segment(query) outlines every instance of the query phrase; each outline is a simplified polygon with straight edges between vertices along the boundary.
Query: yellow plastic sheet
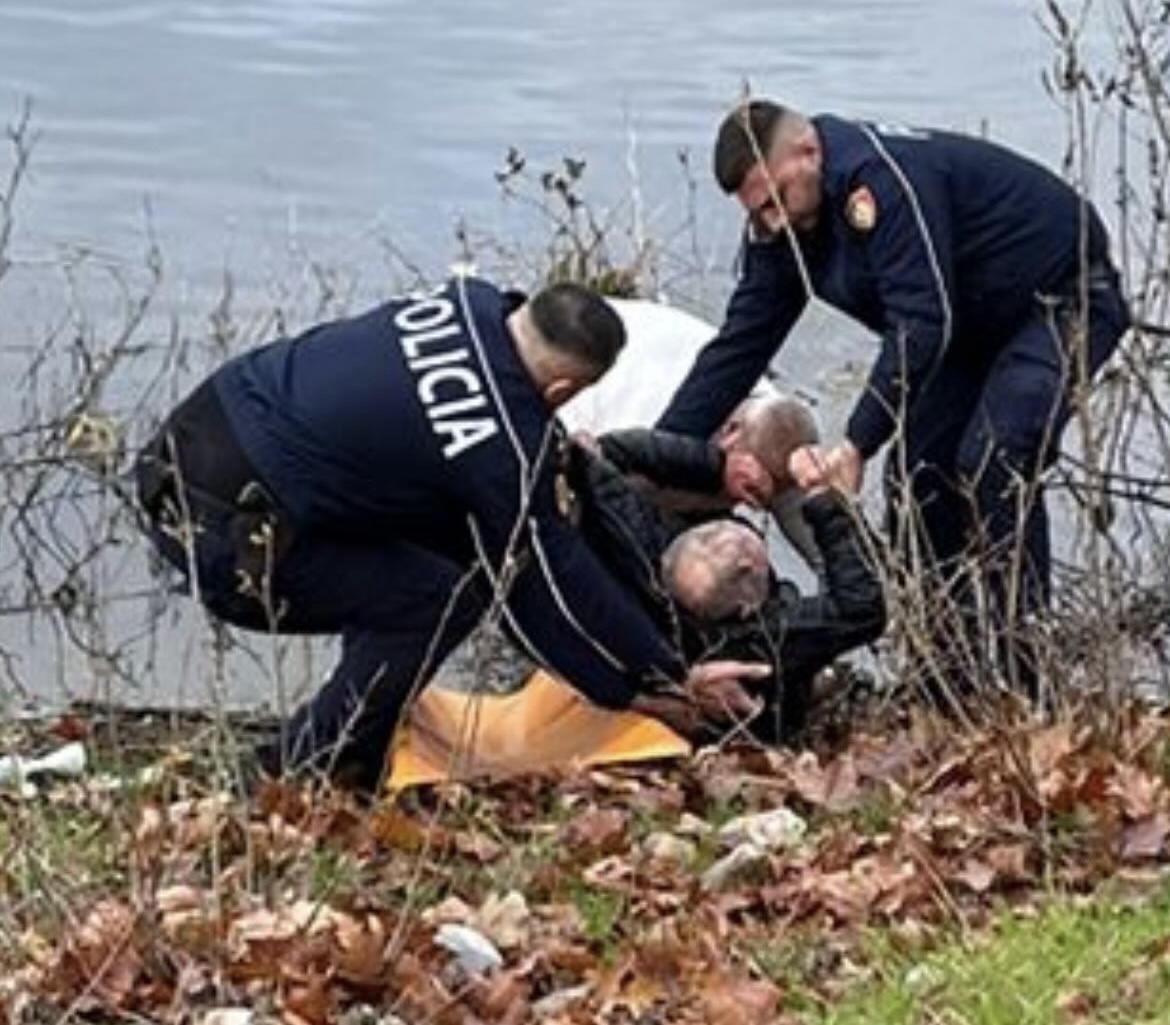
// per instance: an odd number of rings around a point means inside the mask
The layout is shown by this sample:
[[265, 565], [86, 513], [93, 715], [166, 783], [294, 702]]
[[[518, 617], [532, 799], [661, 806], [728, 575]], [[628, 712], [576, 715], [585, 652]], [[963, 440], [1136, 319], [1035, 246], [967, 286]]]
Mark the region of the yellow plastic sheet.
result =
[[505, 695], [460, 693], [435, 686], [427, 688], [413, 705], [393, 744], [387, 787], [395, 791], [419, 784], [486, 776], [497, 778], [548, 769], [682, 756], [690, 753], [690, 744], [657, 720], [629, 711], [613, 712], [590, 704], [573, 689], [550, 674], [536, 670], [518, 691]]

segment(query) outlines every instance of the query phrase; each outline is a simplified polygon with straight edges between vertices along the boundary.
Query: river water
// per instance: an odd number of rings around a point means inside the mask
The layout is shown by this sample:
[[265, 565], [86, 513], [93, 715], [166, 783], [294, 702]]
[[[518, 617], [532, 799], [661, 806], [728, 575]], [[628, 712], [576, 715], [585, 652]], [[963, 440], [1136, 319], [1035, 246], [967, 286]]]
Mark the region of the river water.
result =
[[[348, 297], [374, 296], [411, 267], [426, 277], [441, 274], [466, 246], [458, 237], [540, 247], [540, 226], [524, 203], [505, 200], [493, 175], [510, 146], [524, 152], [532, 168], [551, 167], [567, 154], [588, 161], [584, 187], [598, 208], [615, 209], [639, 236], [674, 241], [713, 281], [697, 289], [663, 273], [661, 290], [714, 319], [728, 282], [739, 217], [708, 178], [713, 127], [744, 86], [802, 108], [988, 133], [1051, 164], [1059, 163], [1067, 133], [1063, 116], [1041, 83], [1055, 53], [1034, 0], [839, 0], [816, 4], [750, 0], [562, 3], [555, 0], [231, 0], [0, 0], [0, 120], [16, 121], [27, 102], [35, 141], [8, 251], [15, 268], [0, 283], [0, 358], [4, 380], [25, 382], [22, 367], [41, 340], [66, 328], [98, 340], [121, 324], [154, 246], [164, 267], [151, 315], [172, 331], [204, 330], [230, 279], [234, 316], [246, 325], [262, 306], [290, 305], [325, 281]], [[10, 687], [47, 698], [99, 696], [120, 675], [61, 654], [71, 646], [59, 628], [39, 628], [5, 614], [0, 625]], [[183, 653], [146, 694], [201, 701], [208, 686], [234, 700], [256, 697], [256, 685], [215, 678], [198, 626], [184, 632]], [[827, 344], [797, 351], [786, 371], [809, 391], [825, 390], [840, 365], [868, 355], [834, 325], [821, 329]], [[23, 386], [0, 392], [0, 422], [10, 429], [33, 415]], [[321, 672], [315, 655], [304, 654], [294, 675], [303, 680]], [[171, 395], [200, 369], [195, 359], [177, 369]], [[152, 649], [135, 655], [136, 679], [156, 666]], [[63, 317], [65, 301], [84, 304], [85, 317]], [[81, 280], [75, 268], [97, 264], [102, 273]], [[0, 183], [13, 155], [0, 149]], [[524, 284], [524, 263], [513, 262], [511, 274]], [[158, 413], [168, 394], [154, 393]]]
[[658, 0], [654, 3], [415, 0], [143, 0], [131, 4], [93, 0], [0, 1], [0, 118], [12, 119], [28, 98], [40, 138], [22, 204], [16, 251], [35, 258], [61, 247], [92, 246], [105, 253], [130, 256], [142, 248], [148, 220], [175, 274], [196, 287], [217, 278], [225, 262], [244, 275], [279, 247], [299, 244], [323, 261], [351, 261], [375, 238], [390, 238], [425, 269], [441, 270], [453, 250], [451, 226], [460, 217], [486, 230], [499, 229], [502, 206], [492, 175], [511, 144], [543, 163], [569, 153], [589, 160], [591, 183], [610, 200], [628, 193], [631, 142], [644, 202], [651, 211], [679, 194], [678, 150], [690, 151], [714, 245], [730, 237], [735, 220], [707, 179], [709, 141], [716, 121], [748, 80], [756, 93], [776, 95], [801, 108], [986, 131], [1047, 161], [1059, 159], [1065, 125], [1040, 83], [1053, 55], [1035, 0], [845, 0], [816, 4]]

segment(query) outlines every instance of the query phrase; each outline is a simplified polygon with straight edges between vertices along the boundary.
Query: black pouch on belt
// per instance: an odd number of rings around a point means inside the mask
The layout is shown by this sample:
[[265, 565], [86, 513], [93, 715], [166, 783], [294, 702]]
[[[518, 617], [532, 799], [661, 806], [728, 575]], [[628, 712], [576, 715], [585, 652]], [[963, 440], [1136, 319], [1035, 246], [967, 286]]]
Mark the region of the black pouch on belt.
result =
[[238, 575], [254, 580], [256, 586], [268, 586], [272, 568], [287, 551], [294, 537], [290, 522], [253, 467], [233, 434], [212, 381], [200, 385], [172, 414], [139, 455], [135, 469], [140, 505], [153, 522], [164, 530], [177, 531], [182, 529], [228, 531], [232, 542]]

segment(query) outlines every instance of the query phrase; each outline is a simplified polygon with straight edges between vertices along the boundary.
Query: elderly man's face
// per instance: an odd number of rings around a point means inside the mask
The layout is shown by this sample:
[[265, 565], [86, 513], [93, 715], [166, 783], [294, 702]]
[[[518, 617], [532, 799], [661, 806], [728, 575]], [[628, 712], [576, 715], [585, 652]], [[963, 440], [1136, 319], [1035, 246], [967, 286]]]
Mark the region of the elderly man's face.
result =
[[758, 611], [767, 598], [770, 582], [770, 566], [764, 541], [757, 533], [742, 523], [732, 520], [722, 521], [703, 546], [701, 557], [690, 559], [678, 568], [674, 586], [674, 596], [684, 607], [701, 616], [712, 604], [711, 598], [717, 587], [722, 587], [722, 599], [731, 599], [732, 607], [724, 612], [742, 620]]
[[765, 544], [761, 536], [742, 523], [729, 521], [720, 533], [717, 544], [717, 557], [734, 567], [743, 585], [743, 603], [739, 611], [742, 619], [761, 608], [767, 596], [769, 584], [769, 560]]
[[748, 500], [760, 507], [765, 507], [771, 502], [783, 480], [776, 475], [776, 469], [768, 464], [762, 452], [754, 450], [750, 435], [749, 421], [759, 407], [759, 399], [747, 399], [736, 408], [720, 428], [715, 437], [716, 443], [726, 457], [725, 484], [729, 490], [734, 486], [738, 489], [732, 493], [746, 495]]

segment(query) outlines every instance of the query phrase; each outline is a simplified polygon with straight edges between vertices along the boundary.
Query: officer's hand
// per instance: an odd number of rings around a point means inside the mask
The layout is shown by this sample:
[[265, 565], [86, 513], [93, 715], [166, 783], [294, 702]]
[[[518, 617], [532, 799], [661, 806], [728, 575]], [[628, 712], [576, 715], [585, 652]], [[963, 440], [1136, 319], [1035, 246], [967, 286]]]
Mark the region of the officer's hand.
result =
[[693, 665], [682, 685], [706, 720], [718, 723], [733, 724], [750, 721], [763, 709], [763, 700], [749, 693], [740, 681], [760, 681], [772, 675], [772, 667], [765, 663], [750, 663], [733, 660], [720, 660]]
[[701, 711], [689, 696], [677, 694], [638, 694], [629, 708], [634, 711], [651, 717], [665, 724], [674, 732], [685, 739], [698, 742], [704, 739], [708, 731], [706, 722]]
[[827, 449], [820, 446], [808, 445], [795, 449], [789, 458], [788, 467], [789, 473], [798, 486], [807, 492], [812, 493], [830, 488], [835, 488], [853, 495], [859, 491], [863, 474], [864, 465], [859, 452], [851, 442], [844, 441]]
[[775, 491], [775, 482], [772, 476], [756, 456], [745, 450], [725, 451], [724, 461], [723, 480], [724, 490], [734, 501], [747, 503], [759, 507], [767, 507]]
[[864, 461], [859, 451], [851, 441], [843, 440], [832, 448], [829, 453], [830, 472], [832, 484], [849, 494], [856, 494], [860, 491], [864, 470]]

